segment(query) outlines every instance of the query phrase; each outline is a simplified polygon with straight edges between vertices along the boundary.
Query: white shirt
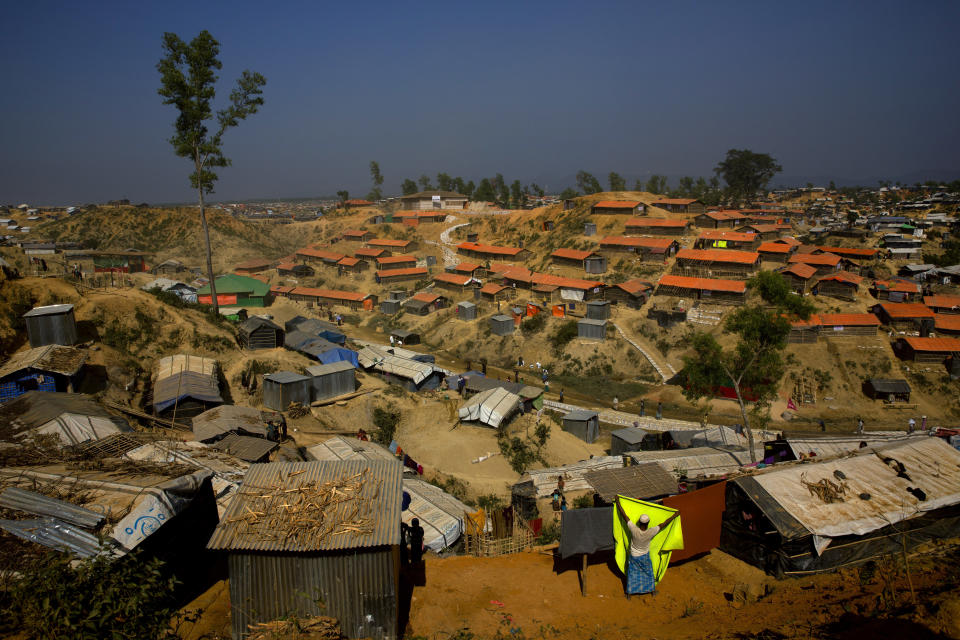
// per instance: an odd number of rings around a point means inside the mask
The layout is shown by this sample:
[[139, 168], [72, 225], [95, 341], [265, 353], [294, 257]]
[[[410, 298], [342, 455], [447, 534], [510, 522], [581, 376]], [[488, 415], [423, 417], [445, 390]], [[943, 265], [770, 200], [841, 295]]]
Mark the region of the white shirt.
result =
[[639, 526], [628, 520], [627, 527], [630, 533], [630, 552], [631, 556], [636, 557], [648, 554], [650, 543], [653, 539], [660, 531], [660, 526], [648, 526], [646, 530], [642, 530]]

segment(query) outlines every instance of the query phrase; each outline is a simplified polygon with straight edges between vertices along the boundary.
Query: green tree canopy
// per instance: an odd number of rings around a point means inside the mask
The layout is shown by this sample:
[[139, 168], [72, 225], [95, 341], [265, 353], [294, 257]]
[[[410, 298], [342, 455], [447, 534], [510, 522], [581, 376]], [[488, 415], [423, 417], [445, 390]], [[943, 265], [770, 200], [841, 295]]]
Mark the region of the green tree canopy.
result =
[[610, 172], [608, 176], [608, 180], [610, 188], [610, 191], [626, 191], [626, 182], [624, 178], [615, 172]]
[[430, 182], [430, 178], [426, 174], [422, 174], [418, 180], [421, 190], [425, 191], [428, 190], [432, 190], [433, 188]]
[[369, 167], [373, 186], [367, 197], [367, 199], [373, 202], [376, 202], [382, 199], [382, 191], [381, 189], [384, 179], [380, 171], [379, 164], [375, 161], [371, 161]]
[[442, 191], [451, 191], [453, 184], [453, 180], [449, 174], [441, 172], [437, 176], [437, 188]]
[[782, 171], [782, 167], [768, 154], [755, 153], [749, 150], [730, 149], [727, 153], [725, 159], [719, 163], [714, 172], [726, 182], [728, 197], [737, 202], [748, 202], [754, 198], [756, 193], [765, 187], [773, 176]]
[[489, 178], [483, 178], [481, 181], [474, 194], [474, 200], [481, 201], [494, 201], [497, 199], [497, 195]]
[[664, 194], [668, 192], [667, 178], [661, 175], [653, 174], [648, 180], [644, 186], [644, 190], [654, 194]]
[[401, 185], [401, 189], [402, 195], [412, 195], [418, 192], [418, 188], [417, 183], [413, 180], [408, 178], [404, 179]]
[[780, 273], [773, 271], [761, 271], [748, 281], [748, 286], [759, 294], [762, 300], [784, 313], [806, 319], [814, 312], [814, 306], [809, 300], [794, 293], [789, 283]]
[[567, 187], [559, 195], [560, 200], [568, 200], [576, 198], [581, 194], [572, 188]]
[[[174, 135], [169, 139], [177, 156], [187, 158], [192, 162], [194, 169], [189, 178], [193, 188], [197, 189], [200, 219], [205, 242], [207, 267], [214, 313], [219, 312], [212, 262], [212, 253], [205, 213], [204, 195], [211, 193], [218, 176], [212, 169], [230, 166], [230, 160], [224, 156], [222, 146], [225, 132], [256, 112], [264, 102], [262, 95], [266, 79], [259, 73], [243, 70], [229, 98], [228, 105], [214, 114], [212, 103], [216, 94], [217, 71], [223, 67], [219, 59], [219, 43], [204, 29], [190, 43], [186, 43], [173, 33], [164, 33], [162, 41], [163, 56], [156, 67], [161, 76], [161, 86], [157, 91], [163, 98], [163, 104], [175, 106], [178, 112]], [[216, 118], [217, 128], [211, 133], [206, 124]]]
[[576, 181], [579, 188], [584, 193], [588, 195], [602, 192], [603, 190], [601, 185], [597, 179], [591, 174], [581, 169], [576, 175]]

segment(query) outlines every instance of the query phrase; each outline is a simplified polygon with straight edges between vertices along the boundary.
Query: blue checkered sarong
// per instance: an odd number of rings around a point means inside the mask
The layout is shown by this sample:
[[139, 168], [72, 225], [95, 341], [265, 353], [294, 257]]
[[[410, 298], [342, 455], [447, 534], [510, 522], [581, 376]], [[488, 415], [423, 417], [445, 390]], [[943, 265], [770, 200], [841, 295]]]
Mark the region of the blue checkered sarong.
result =
[[640, 556], [636, 556], [628, 555], [627, 562], [627, 594], [638, 594], [649, 593], [655, 590], [656, 582], [651, 560], [648, 553]]

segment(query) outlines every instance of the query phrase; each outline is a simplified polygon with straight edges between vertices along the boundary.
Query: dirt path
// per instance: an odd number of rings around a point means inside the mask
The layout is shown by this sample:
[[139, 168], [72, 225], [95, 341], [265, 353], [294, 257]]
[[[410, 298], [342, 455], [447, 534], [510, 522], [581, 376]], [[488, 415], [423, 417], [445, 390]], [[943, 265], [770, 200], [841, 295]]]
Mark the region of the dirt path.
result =
[[674, 369], [666, 359], [654, 349], [648, 345], [645, 347], [640, 344], [638, 339], [629, 337], [619, 324], [613, 323], [614, 327], [623, 338], [646, 358], [665, 382], [677, 372]]
[[[442, 252], [445, 267], [446, 266], [454, 266], [460, 262], [459, 258], [454, 251], [449, 247], [455, 244], [450, 237], [451, 232], [460, 227], [469, 226], [470, 223], [460, 223], [447, 228], [441, 233], [439, 238], [440, 242], [426, 241], [430, 244], [438, 245]], [[458, 219], [453, 216], [448, 216], [446, 222], [452, 222]]]

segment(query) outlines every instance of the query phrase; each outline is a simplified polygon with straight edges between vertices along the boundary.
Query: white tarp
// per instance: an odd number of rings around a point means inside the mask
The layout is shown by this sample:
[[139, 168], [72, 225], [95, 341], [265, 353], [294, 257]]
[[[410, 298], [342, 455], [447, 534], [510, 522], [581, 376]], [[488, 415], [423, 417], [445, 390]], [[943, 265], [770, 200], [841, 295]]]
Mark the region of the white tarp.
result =
[[[960, 503], [960, 452], [940, 438], [927, 437], [890, 445], [864, 449], [857, 456], [819, 463], [792, 465], [754, 476], [755, 480], [792, 516], [815, 535], [829, 537], [866, 534], [925, 512]], [[801, 480], [815, 484], [824, 479], [843, 485], [846, 489], [843, 502], [828, 503], [813, 495]], [[898, 476], [897, 470], [883, 458], [901, 463], [909, 479]], [[907, 491], [908, 487], [919, 488], [926, 494], [923, 502]], [[860, 499], [859, 494], [869, 494], [869, 500]], [[840, 472], [846, 479], [840, 479], [834, 471]]]
[[365, 369], [373, 369], [381, 373], [387, 373], [410, 379], [417, 384], [428, 378], [435, 370], [432, 365], [389, 354], [381, 348], [366, 346], [358, 352], [358, 362]]
[[519, 395], [512, 393], [501, 387], [495, 387], [479, 393], [468, 400], [458, 411], [461, 420], [470, 421], [478, 421], [493, 427], [498, 428], [504, 420], [508, 419], [518, 409], [521, 399]]
[[438, 552], [453, 545], [459, 538], [463, 531], [464, 513], [473, 510], [453, 496], [439, 488], [421, 480], [404, 478], [403, 483], [403, 491], [409, 495], [411, 500], [407, 509], [400, 514], [403, 522], [410, 526], [413, 518], [417, 518], [424, 530], [424, 545], [434, 551]]
[[120, 429], [115, 419], [102, 416], [92, 416], [69, 413], [65, 413], [42, 425], [30, 433], [51, 434], [58, 436], [64, 445], [74, 445], [93, 440], [99, 440], [116, 433], [130, 431], [129, 427]]
[[582, 290], [561, 288], [560, 293], [561, 299], [565, 300], [574, 301], [583, 301], [584, 297], [584, 291]]

